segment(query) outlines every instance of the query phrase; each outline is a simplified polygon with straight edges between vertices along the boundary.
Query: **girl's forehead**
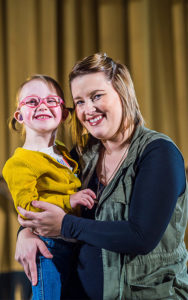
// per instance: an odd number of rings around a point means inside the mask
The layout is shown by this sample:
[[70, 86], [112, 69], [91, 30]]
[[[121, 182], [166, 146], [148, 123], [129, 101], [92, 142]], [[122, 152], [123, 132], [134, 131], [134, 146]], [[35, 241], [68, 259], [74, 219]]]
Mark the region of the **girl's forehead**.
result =
[[45, 82], [41, 80], [37, 80], [35, 79], [28, 82], [21, 88], [19, 98], [21, 98], [25, 97], [29, 95], [37, 95], [41, 97], [44, 97], [52, 93], [54, 94], [55, 93], [56, 95], [56, 90], [52, 84]]

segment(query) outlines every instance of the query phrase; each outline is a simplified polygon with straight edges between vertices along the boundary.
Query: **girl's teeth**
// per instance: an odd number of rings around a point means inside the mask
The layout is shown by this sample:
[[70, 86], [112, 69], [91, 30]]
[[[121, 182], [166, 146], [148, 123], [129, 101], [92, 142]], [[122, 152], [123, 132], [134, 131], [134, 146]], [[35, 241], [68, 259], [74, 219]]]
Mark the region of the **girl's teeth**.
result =
[[40, 116], [35, 118], [40, 119], [49, 118], [47, 116]]

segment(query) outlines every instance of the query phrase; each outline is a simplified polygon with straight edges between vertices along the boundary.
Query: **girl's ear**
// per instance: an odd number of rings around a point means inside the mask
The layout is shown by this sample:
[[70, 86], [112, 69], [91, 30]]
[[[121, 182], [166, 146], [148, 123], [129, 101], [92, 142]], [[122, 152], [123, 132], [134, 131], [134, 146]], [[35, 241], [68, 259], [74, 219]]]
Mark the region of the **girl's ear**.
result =
[[62, 122], [64, 122], [67, 118], [69, 113], [68, 109], [64, 108], [63, 107], [62, 116]]
[[21, 124], [23, 123], [23, 119], [22, 115], [20, 111], [16, 111], [14, 114], [14, 117], [17, 121], [18, 122]]

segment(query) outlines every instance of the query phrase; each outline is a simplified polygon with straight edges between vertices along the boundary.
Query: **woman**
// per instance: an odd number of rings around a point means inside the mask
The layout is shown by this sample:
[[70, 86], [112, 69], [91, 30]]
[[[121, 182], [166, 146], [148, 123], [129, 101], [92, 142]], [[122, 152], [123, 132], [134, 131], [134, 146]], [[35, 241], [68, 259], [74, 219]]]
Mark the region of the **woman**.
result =
[[182, 155], [170, 138], [164, 135], [143, 127], [143, 119], [138, 106], [132, 81], [127, 68], [123, 65], [102, 54], [94, 54], [77, 63], [70, 74], [70, 85], [75, 107], [74, 126], [75, 130], [74, 135], [76, 139], [82, 171], [83, 188], [89, 187], [96, 193], [98, 202], [91, 210], [83, 209], [82, 218], [69, 215], [59, 208], [47, 203], [33, 202], [34, 206], [45, 210], [41, 213], [27, 212], [20, 208], [21, 214], [31, 220], [19, 220], [20, 224], [26, 228], [19, 233], [16, 254], [16, 259], [21, 262], [28, 276], [36, 285], [36, 276], [35, 255], [38, 250], [44, 255], [49, 256], [47, 249], [28, 228], [32, 228], [40, 234], [46, 236], [62, 235], [67, 238], [77, 238], [80, 242], [77, 259], [70, 283], [73, 287], [64, 291], [64, 299], [104, 299], [108, 300], [121, 299], [188, 299], [188, 278], [186, 266], [187, 252], [184, 242], [184, 236], [187, 218], [187, 193], [185, 171]]

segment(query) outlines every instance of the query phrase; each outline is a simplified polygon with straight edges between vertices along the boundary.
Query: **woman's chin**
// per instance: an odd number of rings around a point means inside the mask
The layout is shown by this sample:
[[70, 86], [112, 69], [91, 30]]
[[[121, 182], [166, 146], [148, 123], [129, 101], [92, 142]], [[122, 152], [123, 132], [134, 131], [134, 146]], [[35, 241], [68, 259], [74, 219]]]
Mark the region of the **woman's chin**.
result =
[[103, 140], [107, 140], [108, 138], [109, 137], [105, 134], [97, 132], [90, 132], [92, 136], [96, 138], [96, 139]]

